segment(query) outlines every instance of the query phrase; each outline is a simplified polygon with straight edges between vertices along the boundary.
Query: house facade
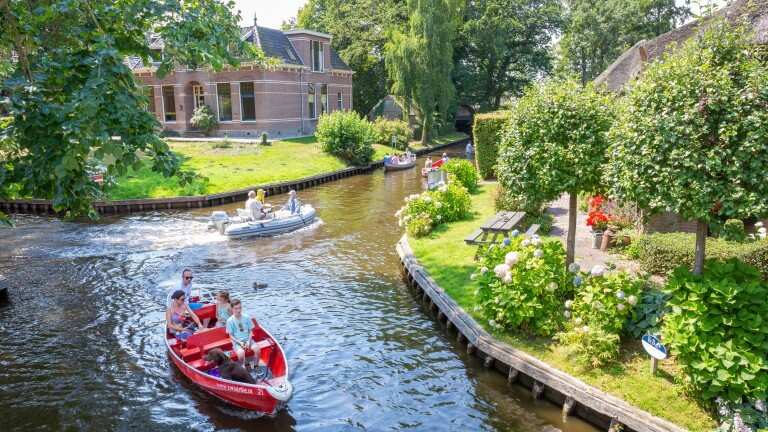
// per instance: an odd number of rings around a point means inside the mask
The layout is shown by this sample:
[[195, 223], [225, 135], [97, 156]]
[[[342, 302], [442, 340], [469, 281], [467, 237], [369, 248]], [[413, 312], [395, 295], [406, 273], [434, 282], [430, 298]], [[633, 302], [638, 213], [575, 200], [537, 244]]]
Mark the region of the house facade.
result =
[[[280, 65], [266, 69], [252, 63], [243, 63], [237, 68], [226, 68], [218, 72], [207, 69], [192, 70], [179, 68], [161, 79], [155, 73], [156, 68], [152, 64], [146, 65], [139, 58], [128, 59], [129, 65], [150, 99], [150, 109], [166, 131], [184, 136], [195, 136], [200, 134], [190, 123], [194, 110], [203, 105], [210, 107], [219, 122], [214, 134], [218, 136], [243, 137], [256, 137], [265, 132], [272, 138], [304, 136], [314, 133], [318, 117], [324, 113], [340, 110], [350, 110], [353, 106], [352, 71], [331, 47], [331, 35], [305, 30], [279, 31], [255, 25], [241, 29], [241, 37], [246, 41], [256, 44], [270, 57], [279, 59]], [[162, 41], [152, 41], [151, 49], [161, 55]]]

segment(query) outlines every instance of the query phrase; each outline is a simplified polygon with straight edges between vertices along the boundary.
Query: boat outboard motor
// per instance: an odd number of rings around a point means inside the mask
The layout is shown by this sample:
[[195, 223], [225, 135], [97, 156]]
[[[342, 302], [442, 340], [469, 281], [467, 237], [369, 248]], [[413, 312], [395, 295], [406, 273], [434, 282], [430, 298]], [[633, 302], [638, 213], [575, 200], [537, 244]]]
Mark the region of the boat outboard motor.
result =
[[209, 225], [209, 229], [214, 229], [218, 231], [222, 234], [224, 234], [226, 226], [231, 222], [229, 217], [225, 211], [215, 211], [211, 214]]

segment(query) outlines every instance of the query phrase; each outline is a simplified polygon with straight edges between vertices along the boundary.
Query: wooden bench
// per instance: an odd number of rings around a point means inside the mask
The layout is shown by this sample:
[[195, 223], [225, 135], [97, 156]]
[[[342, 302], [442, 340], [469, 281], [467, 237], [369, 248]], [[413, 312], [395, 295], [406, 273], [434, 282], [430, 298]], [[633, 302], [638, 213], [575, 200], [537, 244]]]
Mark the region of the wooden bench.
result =
[[481, 227], [465, 238], [465, 243], [472, 245], [486, 245], [496, 243], [509, 236], [509, 233], [521, 222], [525, 215], [525, 212], [515, 212], [501, 211], [481, 225]]

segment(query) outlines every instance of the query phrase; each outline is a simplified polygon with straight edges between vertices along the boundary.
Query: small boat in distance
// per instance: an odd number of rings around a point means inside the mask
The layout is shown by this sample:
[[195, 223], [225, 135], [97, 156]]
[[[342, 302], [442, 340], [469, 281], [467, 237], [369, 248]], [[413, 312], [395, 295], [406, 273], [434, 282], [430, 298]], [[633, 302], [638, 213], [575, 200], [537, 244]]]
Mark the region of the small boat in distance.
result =
[[445, 160], [441, 158], [434, 162], [432, 164], [430, 168], [422, 168], [422, 169], [421, 173], [423, 177], [427, 177], [427, 175], [431, 172], [438, 170], [441, 168], [445, 161]]
[[214, 229], [230, 238], [240, 238], [256, 236], [267, 237], [289, 232], [311, 225], [316, 217], [316, 211], [311, 204], [301, 204], [297, 212], [292, 213], [288, 210], [284, 209], [269, 213], [265, 219], [254, 220], [243, 216], [229, 216], [225, 211], [213, 211], [209, 223], [209, 229]]
[[408, 169], [415, 167], [416, 161], [416, 155], [411, 155], [403, 159], [393, 161], [390, 157], [384, 160], [384, 167], [385, 171], [396, 171]]
[[[293, 392], [293, 388], [288, 379], [288, 365], [283, 349], [274, 337], [254, 320], [253, 339], [260, 348], [260, 358], [267, 366], [266, 378], [256, 384], [245, 383], [221, 378], [217, 366], [212, 362], [206, 361], [206, 353], [213, 349], [218, 348], [227, 353], [232, 360], [236, 360], [237, 355], [232, 351], [232, 343], [224, 327], [215, 327], [204, 329], [189, 337], [186, 342], [178, 340], [165, 329], [165, 339], [169, 357], [179, 370], [189, 379], [203, 390], [232, 405], [266, 415], [273, 416], [285, 407]], [[210, 319], [212, 323], [216, 321], [216, 304], [207, 304], [193, 312], [202, 320]], [[246, 357], [253, 356], [253, 351], [247, 350]]]

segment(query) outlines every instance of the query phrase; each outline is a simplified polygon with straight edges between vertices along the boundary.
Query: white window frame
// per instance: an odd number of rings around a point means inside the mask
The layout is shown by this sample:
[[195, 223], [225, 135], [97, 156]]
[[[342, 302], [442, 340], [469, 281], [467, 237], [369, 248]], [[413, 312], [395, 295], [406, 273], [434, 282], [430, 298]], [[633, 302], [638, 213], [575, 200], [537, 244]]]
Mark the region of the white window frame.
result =
[[309, 105], [309, 101], [310, 89], [312, 89], [311, 96], [312, 94], [312, 112], [309, 112], [309, 106], [308, 107], [308, 119], [317, 119], [317, 93], [315, 84], [311, 83], [308, 83], [307, 92], [306, 91], [307, 97], [307, 104]]
[[[255, 83], [252, 81], [239, 81], [240, 86], [240, 90], [239, 94], [240, 98], [240, 118], [241, 122], [248, 123], [253, 123], [257, 121], [256, 114], [256, 93], [257, 95]], [[253, 89], [252, 96], [254, 107], [254, 118], [250, 120], [245, 120], [243, 116], [244, 113], [243, 102], [242, 83], [249, 83], [253, 85]]]
[[[320, 41], [314, 40], [310, 40], [310, 49], [312, 65], [312, 72], [324, 72], [324, 43]], [[317, 54], [318, 57], [317, 61], [318, 69], [315, 69], [316, 60], [315, 57], [316, 56], [314, 47], [316, 43], [318, 47]]]
[[203, 85], [199, 84], [192, 86], [193, 100], [193, 109], [196, 110], [202, 105], [205, 105], [205, 96], [204, 98], [205, 93]]
[[[168, 124], [173, 124], [177, 123], [178, 119], [178, 113], [175, 109], [176, 108], [175, 101], [175, 85], [161, 85], [160, 88], [161, 97], [162, 105], [162, 115], [163, 123]], [[174, 92], [173, 97], [174, 101], [174, 112], [175, 120], [169, 121], [166, 117], [165, 96], [164, 87], [169, 87], [174, 88]]]
[[[234, 112], [232, 104], [232, 83], [228, 82], [216, 83], [216, 96], [217, 112], [217, 116], [219, 123], [232, 123], [234, 120]], [[225, 84], [229, 85], [230, 91], [230, 109], [233, 111], [230, 120], [221, 120], [221, 103], [220, 101], [218, 87], [221, 84]]]
[[342, 110], [344, 109], [343, 100], [343, 92], [338, 92], [337, 99], [337, 106], [338, 110]]

